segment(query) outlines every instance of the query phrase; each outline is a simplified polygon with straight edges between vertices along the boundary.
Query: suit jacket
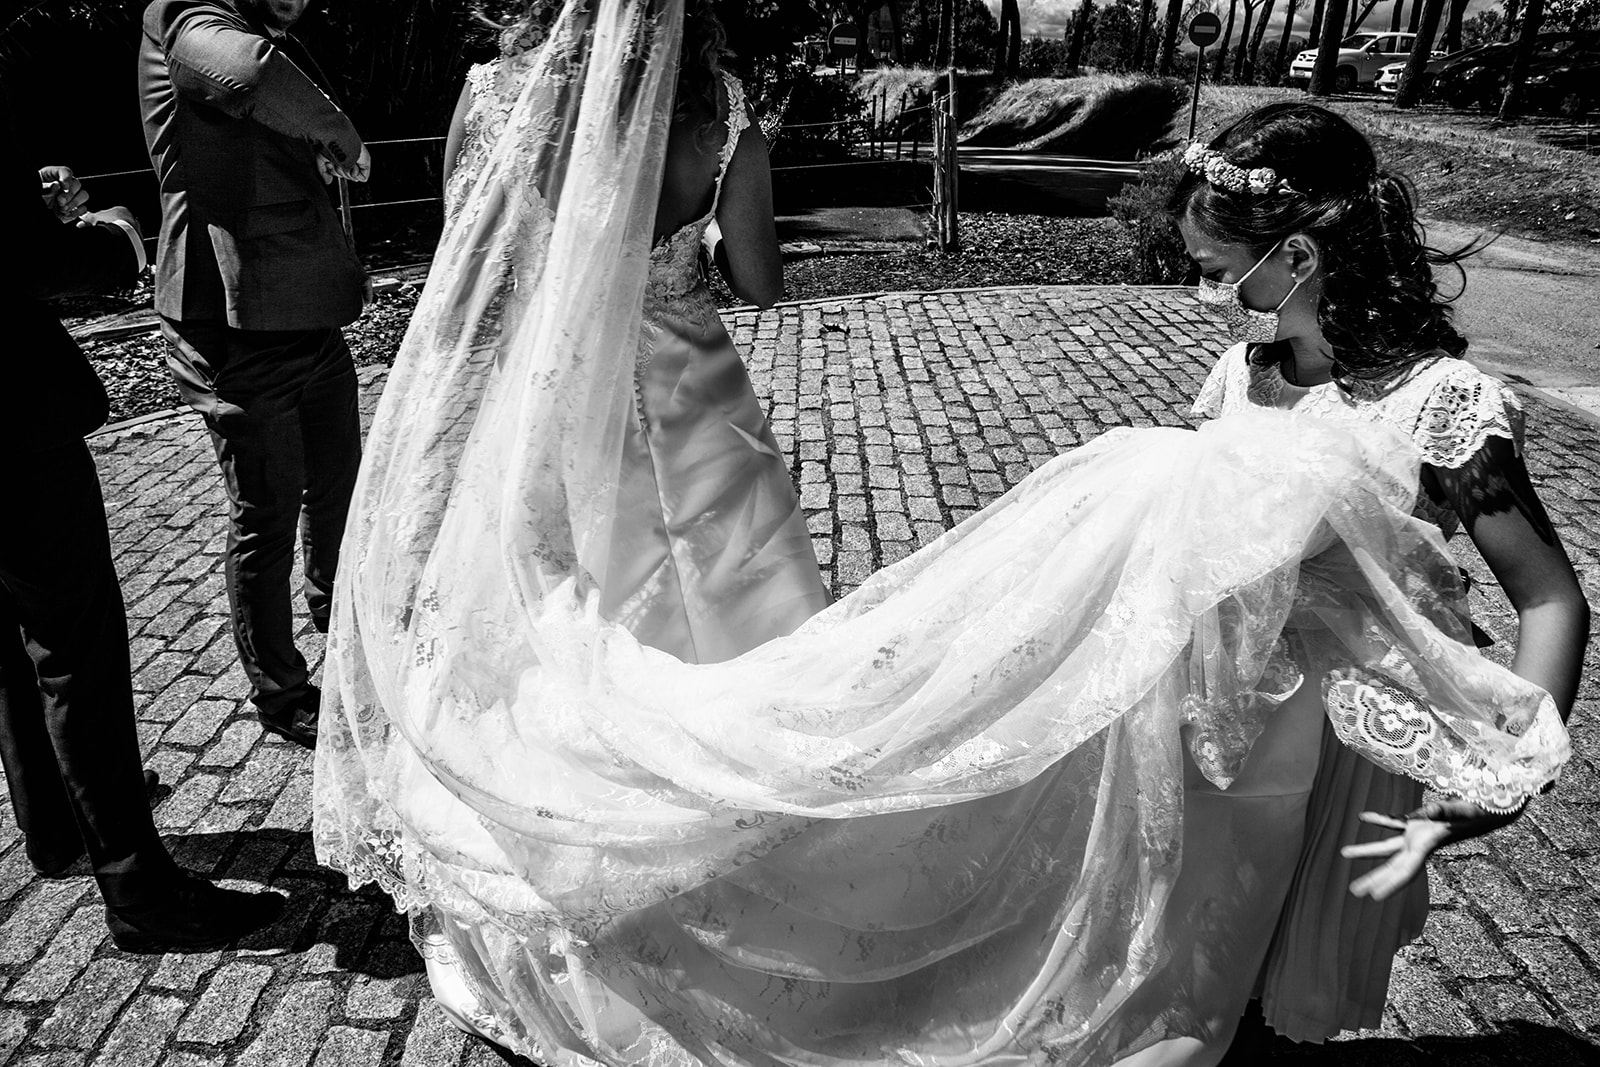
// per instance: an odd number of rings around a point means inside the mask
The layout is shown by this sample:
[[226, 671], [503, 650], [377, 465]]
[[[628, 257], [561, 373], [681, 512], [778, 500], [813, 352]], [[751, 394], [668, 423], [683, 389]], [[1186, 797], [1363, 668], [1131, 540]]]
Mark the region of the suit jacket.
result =
[[156, 0], [145, 9], [138, 75], [146, 143], [161, 186], [162, 218], [155, 272], [156, 312], [173, 320], [219, 322], [250, 330], [299, 330], [340, 326], [358, 317], [362, 307], [364, 271], [344, 234], [315, 161], [319, 153], [339, 162], [356, 159], [363, 144], [350, 120], [266, 32], [227, 0]]
[[138, 272], [138, 256], [123, 230], [111, 225], [76, 226], [61, 223], [41, 200], [38, 172], [12, 156], [0, 168], [0, 228], [15, 241], [12, 280], [0, 286], [0, 322], [6, 323], [0, 342], [0, 475], [22, 455], [77, 441], [105, 422], [108, 409], [106, 392], [83, 353], [44, 299], [68, 293], [106, 289], [131, 282]]

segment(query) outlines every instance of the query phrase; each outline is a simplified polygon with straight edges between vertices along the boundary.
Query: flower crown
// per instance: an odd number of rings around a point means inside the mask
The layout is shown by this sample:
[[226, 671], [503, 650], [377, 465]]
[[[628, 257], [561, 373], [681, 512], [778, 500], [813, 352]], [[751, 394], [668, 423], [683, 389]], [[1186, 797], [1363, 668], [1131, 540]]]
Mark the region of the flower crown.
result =
[[1212, 185], [1236, 194], [1250, 193], [1255, 195], [1290, 194], [1297, 192], [1271, 168], [1262, 167], [1247, 170], [1227, 160], [1223, 154], [1209, 148], [1201, 142], [1192, 142], [1184, 152], [1183, 162], [1191, 172], [1204, 178]]

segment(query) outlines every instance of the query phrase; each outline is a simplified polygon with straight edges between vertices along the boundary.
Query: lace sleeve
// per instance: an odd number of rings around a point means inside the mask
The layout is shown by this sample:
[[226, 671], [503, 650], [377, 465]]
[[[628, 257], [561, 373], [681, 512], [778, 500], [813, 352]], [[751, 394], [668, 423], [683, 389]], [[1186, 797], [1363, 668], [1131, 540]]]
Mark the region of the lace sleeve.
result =
[[1230, 388], [1230, 384], [1237, 376], [1237, 370], [1246, 358], [1245, 345], [1241, 344], [1230, 348], [1220, 356], [1202, 385], [1192, 405], [1191, 414], [1200, 419], [1213, 419], [1223, 415], [1230, 405], [1230, 393], [1235, 392], [1237, 387]]
[[1458, 469], [1481, 449], [1490, 437], [1502, 437], [1511, 440], [1518, 454], [1522, 453], [1524, 417], [1520, 401], [1506, 383], [1482, 372], [1461, 360], [1453, 360], [1432, 386], [1420, 408], [1412, 434], [1424, 461], [1432, 466]]

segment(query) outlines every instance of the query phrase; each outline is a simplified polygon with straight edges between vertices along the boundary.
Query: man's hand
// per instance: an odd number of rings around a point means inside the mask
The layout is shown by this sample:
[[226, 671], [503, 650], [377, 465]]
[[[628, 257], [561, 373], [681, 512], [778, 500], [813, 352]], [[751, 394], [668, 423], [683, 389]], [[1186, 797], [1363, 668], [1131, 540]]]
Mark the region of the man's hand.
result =
[[364, 143], [357, 158], [353, 163], [341, 164], [329, 160], [333, 175], [355, 182], [366, 182], [370, 176], [371, 163], [368, 149]]
[[320, 175], [325, 185], [331, 184], [338, 175], [336, 165], [332, 159], [319, 153], [316, 158], [317, 167]]
[[119, 222], [125, 223], [133, 228], [136, 234], [143, 235], [136, 218], [130, 210], [122, 206], [114, 206], [102, 210], [91, 212], [83, 212], [77, 219], [77, 225], [82, 226], [106, 223], [113, 224]]
[[1432, 852], [1445, 845], [1473, 838], [1509, 824], [1521, 816], [1521, 810], [1509, 813], [1490, 812], [1473, 803], [1459, 800], [1429, 802], [1400, 820], [1377, 812], [1362, 812], [1360, 821], [1398, 831], [1396, 835], [1374, 842], [1346, 846], [1340, 852], [1346, 859], [1388, 857], [1380, 866], [1351, 883], [1350, 890], [1354, 896], [1383, 900], [1404, 887], [1420, 874]]
[[47, 166], [38, 171], [41, 184], [41, 197], [47, 207], [51, 209], [62, 222], [69, 222], [79, 218], [86, 210], [84, 206], [90, 197], [70, 168], [63, 166]]

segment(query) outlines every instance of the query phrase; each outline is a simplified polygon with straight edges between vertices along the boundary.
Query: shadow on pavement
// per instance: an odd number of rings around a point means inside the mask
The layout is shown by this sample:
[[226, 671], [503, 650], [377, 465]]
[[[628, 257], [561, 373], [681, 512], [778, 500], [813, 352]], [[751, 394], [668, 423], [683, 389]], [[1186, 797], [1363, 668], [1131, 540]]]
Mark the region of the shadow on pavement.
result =
[[1413, 1040], [1394, 1038], [1370, 1038], [1335, 1042], [1323, 1045], [1297, 1044], [1270, 1032], [1255, 1011], [1251, 1012], [1219, 1067], [1252, 1067], [1263, 1064], [1286, 1064], [1295, 1067], [1442, 1067], [1518, 1067], [1537, 1064], [1541, 1067], [1593, 1067], [1600, 1062], [1600, 1048], [1558, 1028], [1520, 1020], [1503, 1021], [1494, 1034], [1467, 1036], [1423, 1036]]
[[307, 956], [307, 967], [347, 971], [379, 979], [396, 979], [423, 973], [423, 962], [409, 940], [407, 917], [396, 913], [390, 896], [371, 885], [351, 891], [343, 874], [317, 864], [309, 832], [278, 829], [263, 829], [221, 833], [169, 834], [165, 840], [175, 859], [183, 866], [236, 888], [249, 890], [262, 886], [288, 896], [283, 916], [271, 926], [240, 941], [234, 948], [242, 955], [277, 956], [295, 954]]

